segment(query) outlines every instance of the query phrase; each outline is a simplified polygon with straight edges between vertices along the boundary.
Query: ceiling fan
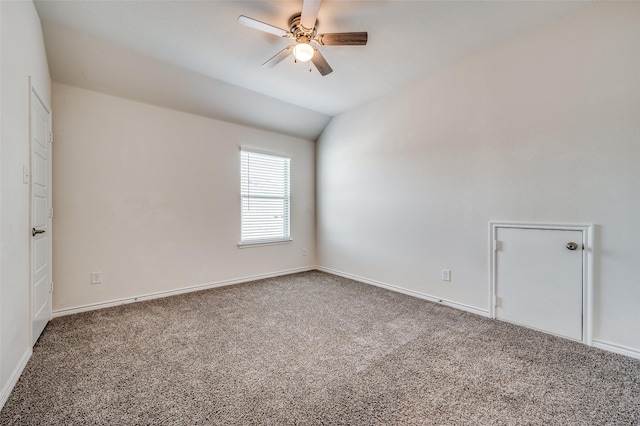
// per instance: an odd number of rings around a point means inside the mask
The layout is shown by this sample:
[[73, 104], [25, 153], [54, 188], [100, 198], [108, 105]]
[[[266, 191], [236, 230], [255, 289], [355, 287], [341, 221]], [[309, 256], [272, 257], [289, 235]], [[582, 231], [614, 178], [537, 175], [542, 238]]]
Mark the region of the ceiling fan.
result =
[[318, 12], [321, 4], [321, 0], [303, 0], [302, 11], [290, 17], [288, 24], [288, 31], [243, 15], [238, 17], [238, 22], [248, 27], [276, 35], [285, 38], [295, 40], [296, 43], [286, 47], [262, 65], [269, 68], [273, 67], [292, 54], [296, 61], [304, 62], [311, 61], [323, 77], [333, 71], [323, 56], [315, 45], [367, 45], [368, 32], [355, 32], [339, 33], [317, 34], [316, 28]]

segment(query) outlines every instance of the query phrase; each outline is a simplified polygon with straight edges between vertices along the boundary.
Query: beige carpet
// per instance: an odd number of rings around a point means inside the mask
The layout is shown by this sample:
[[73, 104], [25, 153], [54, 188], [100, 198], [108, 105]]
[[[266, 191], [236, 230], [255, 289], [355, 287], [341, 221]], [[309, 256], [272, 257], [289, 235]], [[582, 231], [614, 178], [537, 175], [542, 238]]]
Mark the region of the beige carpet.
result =
[[33, 356], [0, 415], [0, 425], [161, 425], [254, 424], [289, 425], [339, 424], [350, 425], [393, 424], [451, 425], [640, 425], [640, 361], [493, 320], [316, 271], [53, 319], [35, 347]]

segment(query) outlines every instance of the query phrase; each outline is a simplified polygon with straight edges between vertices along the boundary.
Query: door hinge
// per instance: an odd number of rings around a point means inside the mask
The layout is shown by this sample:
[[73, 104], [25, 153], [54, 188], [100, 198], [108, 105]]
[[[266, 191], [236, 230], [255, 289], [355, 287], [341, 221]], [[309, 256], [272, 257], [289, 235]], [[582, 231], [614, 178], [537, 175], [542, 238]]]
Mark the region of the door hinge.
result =
[[53, 141], [53, 136], [52, 132], [50, 132], [49, 137], [49, 143], [52, 143]]
[[497, 239], [493, 241], [493, 249], [495, 252], [500, 251], [501, 247], [501, 242]]
[[28, 184], [30, 181], [30, 168], [27, 164], [23, 165], [23, 182], [24, 184]]
[[497, 307], [495, 308], [502, 307], [502, 298], [496, 296], [495, 303], [495, 307]]
[[49, 217], [49, 218], [53, 218], [53, 208], [50, 208]]
[[49, 292], [52, 293], [53, 291], [53, 282], [50, 282], [50, 288]]

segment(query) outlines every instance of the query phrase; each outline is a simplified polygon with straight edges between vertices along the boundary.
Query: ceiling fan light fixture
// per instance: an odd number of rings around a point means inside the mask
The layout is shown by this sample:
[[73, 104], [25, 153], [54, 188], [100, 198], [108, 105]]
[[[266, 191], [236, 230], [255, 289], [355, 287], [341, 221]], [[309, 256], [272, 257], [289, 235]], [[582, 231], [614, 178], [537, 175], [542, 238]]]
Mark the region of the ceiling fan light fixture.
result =
[[292, 54], [297, 62], [306, 62], [311, 61], [322, 77], [333, 72], [320, 50], [309, 43], [315, 43], [319, 46], [363, 46], [367, 44], [368, 32], [317, 33], [318, 13], [322, 0], [302, 0], [302, 11], [291, 16], [288, 22], [288, 31], [243, 15], [239, 16], [238, 22], [248, 27], [278, 36], [284, 39], [295, 40], [295, 44], [290, 44], [261, 65], [270, 69]]
[[309, 61], [313, 57], [315, 52], [313, 47], [307, 43], [297, 43], [293, 50], [293, 54], [297, 61], [304, 62]]

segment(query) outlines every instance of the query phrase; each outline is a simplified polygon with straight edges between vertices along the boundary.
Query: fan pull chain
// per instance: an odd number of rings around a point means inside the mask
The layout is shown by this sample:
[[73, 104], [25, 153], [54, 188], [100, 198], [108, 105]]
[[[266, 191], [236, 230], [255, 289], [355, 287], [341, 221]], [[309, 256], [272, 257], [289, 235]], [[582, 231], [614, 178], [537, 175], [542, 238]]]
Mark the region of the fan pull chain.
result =
[[[309, 71], [311, 74], [312, 70], [311, 61], [309, 61]], [[296, 57], [294, 55], [294, 63], [296, 63], [297, 65], [298, 62]]]

